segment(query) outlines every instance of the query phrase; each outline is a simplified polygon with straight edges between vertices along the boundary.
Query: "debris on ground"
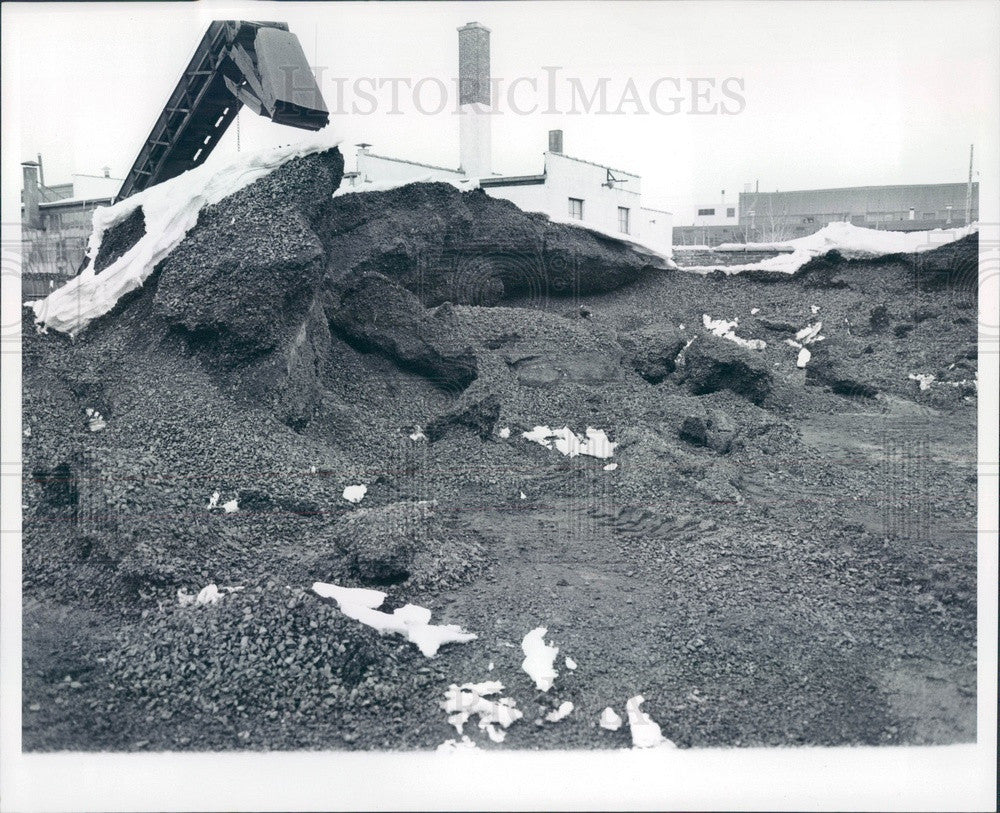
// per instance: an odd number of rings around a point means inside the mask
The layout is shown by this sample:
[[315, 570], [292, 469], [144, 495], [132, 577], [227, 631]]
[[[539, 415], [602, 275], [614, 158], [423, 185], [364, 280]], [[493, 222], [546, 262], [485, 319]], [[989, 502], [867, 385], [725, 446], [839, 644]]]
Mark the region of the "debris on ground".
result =
[[480, 730], [486, 731], [492, 742], [503, 742], [506, 736], [505, 730], [515, 722], [523, 717], [523, 712], [516, 708], [517, 703], [512, 697], [501, 697], [496, 700], [489, 699], [490, 696], [499, 694], [505, 687], [498, 681], [489, 681], [475, 684], [450, 685], [440, 706], [448, 715], [448, 722], [455, 727], [459, 735], [463, 734], [463, 727], [471, 716], [477, 716]]
[[620, 729], [623, 723], [622, 718], [610, 707], [606, 707], [600, 715], [599, 724], [601, 728], [611, 731], [616, 731]]
[[630, 731], [634, 748], [644, 748], [668, 746], [674, 747], [673, 743], [663, 737], [660, 726], [655, 722], [640, 708], [644, 700], [641, 694], [627, 700], [626, 707]]
[[545, 719], [549, 722], [557, 722], [568, 716], [574, 709], [574, 704], [570, 701], [565, 701], [560, 704], [558, 708], [546, 714]]
[[535, 683], [537, 689], [546, 693], [552, 686], [554, 681], [558, 674], [554, 667], [554, 662], [559, 650], [553, 645], [546, 644], [543, 639], [547, 631], [546, 627], [537, 627], [525, 635], [522, 641], [522, 647], [525, 657], [521, 665], [523, 669]]
[[433, 613], [428, 609], [409, 604], [395, 610], [390, 614], [378, 610], [388, 595], [378, 590], [363, 588], [346, 588], [331, 584], [317, 582], [312, 585], [313, 592], [324, 598], [330, 598], [336, 601], [341, 611], [347, 616], [376, 630], [381, 634], [394, 633], [402, 635], [417, 646], [423, 655], [429, 658], [436, 655], [441, 646], [450, 643], [465, 643], [476, 639], [477, 635], [465, 631], [458, 625], [433, 625], [429, 623]]

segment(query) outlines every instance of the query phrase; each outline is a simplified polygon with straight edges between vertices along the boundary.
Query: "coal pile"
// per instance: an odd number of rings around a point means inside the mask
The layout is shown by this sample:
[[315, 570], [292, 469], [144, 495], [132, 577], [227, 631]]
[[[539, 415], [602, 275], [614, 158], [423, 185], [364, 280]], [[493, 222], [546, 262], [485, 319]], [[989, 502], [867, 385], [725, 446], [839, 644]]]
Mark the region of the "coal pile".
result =
[[[482, 747], [617, 747], [595, 724], [603, 709], [641, 691], [654, 718], [681, 745], [954, 742], [975, 733], [975, 628], [975, 477], [963, 461], [975, 447], [977, 301], [963, 274], [976, 240], [911, 257], [848, 260], [828, 255], [805, 273], [776, 278], [695, 276], [664, 267], [619, 241], [522, 212], [506, 202], [441, 184], [413, 184], [386, 192], [338, 194], [344, 159], [334, 150], [295, 160], [202, 212], [197, 225], [144, 283], [71, 341], [23, 321], [24, 429], [25, 746], [26, 750], [170, 748], [433, 748], [456, 734], [438, 705], [449, 683], [500, 679], [528, 712], [502, 746], [473, 731]], [[381, 636], [308, 589], [314, 581], [385, 591], [387, 613], [413, 603], [478, 636], [427, 658], [402, 636]], [[562, 649], [555, 688], [543, 697], [520, 669], [522, 637], [542, 625]], [[145, 228], [138, 215], [106, 234], [101, 263], [128, 249]], [[761, 340], [757, 350], [705, 330], [704, 316], [739, 322], [734, 335]], [[238, 589], [203, 607], [180, 601], [211, 584]], [[794, 336], [821, 321], [804, 368]], [[558, 699], [575, 703], [575, 713], [555, 724], [543, 720]], [[947, 716], [927, 712], [940, 686], [949, 687]], [[601, 432], [612, 445], [598, 452], [578, 445]], [[919, 512], [933, 491], [933, 517]], [[556, 431], [564, 444], [536, 441]]]

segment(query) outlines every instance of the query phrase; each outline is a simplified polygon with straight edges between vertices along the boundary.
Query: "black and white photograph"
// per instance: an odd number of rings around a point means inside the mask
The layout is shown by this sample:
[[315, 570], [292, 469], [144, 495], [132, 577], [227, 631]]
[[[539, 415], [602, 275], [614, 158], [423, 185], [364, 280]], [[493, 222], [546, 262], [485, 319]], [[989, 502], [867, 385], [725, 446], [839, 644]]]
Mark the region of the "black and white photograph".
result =
[[987, 0], [888, 2], [196, 2], [3, 4], [3, 289], [2, 810], [333, 810], [337, 809], [986, 810], [996, 809], [998, 388], [1000, 321], [1000, 3]]

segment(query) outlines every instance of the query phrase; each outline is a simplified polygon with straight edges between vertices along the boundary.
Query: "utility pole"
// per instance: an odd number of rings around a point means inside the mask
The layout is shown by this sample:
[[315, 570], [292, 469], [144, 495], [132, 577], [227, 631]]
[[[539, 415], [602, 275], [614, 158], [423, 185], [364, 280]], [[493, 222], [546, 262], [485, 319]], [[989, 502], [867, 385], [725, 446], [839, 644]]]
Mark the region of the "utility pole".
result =
[[968, 177], [966, 199], [966, 225], [970, 225], [971, 219], [972, 189], [973, 165], [974, 143], [970, 147], [969, 172]]

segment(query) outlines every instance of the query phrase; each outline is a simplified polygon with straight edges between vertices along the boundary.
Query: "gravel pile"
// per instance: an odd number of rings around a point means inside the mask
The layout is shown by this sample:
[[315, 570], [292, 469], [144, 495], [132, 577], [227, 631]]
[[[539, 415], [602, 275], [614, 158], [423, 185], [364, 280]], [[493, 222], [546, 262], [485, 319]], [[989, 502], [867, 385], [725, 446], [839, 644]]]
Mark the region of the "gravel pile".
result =
[[158, 717], [162, 711], [216, 721], [223, 726], [238, 726], [259, 716], [271, 719], [281, 716], [328, 715], [350, 708], [359, 697], [356, 689], [373, 665], [382, 663], [388, 650], [374, 631], [344, 616], [339, 610], [299, 587], [290, 589], [271, 581], [224, 595], [217, 604], [184, 607], [172, 603], [141, 613], [141, 623], [125, 628], [109, 658], [109, 673], [117, 691]]
[[466, 526], [455, 516], [448, 523], [436, 512], [434, 503], [427, 501], [394, 503], [376, 508], [361, 508], [344, 515], [331, 530], [331, 542], [337, 552], [320, 554], [312, 565], [321, 582], [334, 579], [346, 569], [349, 576], [364, 585], [375, 586], [398, 585], [400, 590], [423, 592], [455, 587], [485, 570], [489, 560], [488, 546], [484, 544], [480, 533]]
[[[618, 244], [517, 212], [507, 203], [432, 185], [332, 198], [343, 162], [337, 152], [295, 161], [204, 212], [196, 229], [140, 289], [71, 342], [24, 325], [24, 580], [31, 665], [26, 671], [27, 747], [118, 748], [146, 740], [168, 747], [434, 747], [452, 734], [436, 703], [449, 683], [486, 680], [493, 660], [499, 672], [527, 630], [545, 624], [565, 638], [581, 668], [565, 678], [579, 710], [556, 726], [512, 726], [508, 744], [543, 747], [608, 745], [591, 731], [613, 692], [642, 693], [679, 744], [882, 741], [925, 734], [890, 721], [889, 701], [871, 686], [895, 668], [886, 652], [929, 651], [961, 671], [975, 659], [975, 545], [960, 535], [975, 519], [974, 471], [959, 470], [960, 451], [930, 454], [911, 438], [974, 438], [976, 303], [960, 273], [974, 242], [924, 260], [826, 261], [793, 278], [705, 277], [652, 268]], [[426, 660], [408, 643], [379, 637], [305, 590], [317, 579], [347, 586], [383, 585], [390, 610], [411, 601], [433, 610], [435, 623], [459, 623], [480, 637]], [[617, 446], [611, 458], [566, 457], [521, 436], [538, 425], [603, 430]], [[896, 459], [919, 459], [945, 529], [911, 544], [893, 522], [922, 503], [903, 491], [913, 474]], [[818, 362], [876, 393], [864, 399], [796, 367], [797, 351], [784, 340], [821, 319], [824, 340], [811, 346]], [[760, 352], [705, 334], [704, 315], [738, 322], [737, 335], [768, 342]], [[209, 584], [246, 587], [207, 607], [178, 607], [176, 590], [194, 593]], [[82, 638], [94, 658], [69, 670], [66, 660]], [[345, 486], [367, 487], [359, 506], [343, 498]], [[531, 699], [531, 687], [504, 673], [513, 693]], [[788, 673], [792, 661], [813, 664], [808, 675]], [[87, 410], [99, 410], [105, 426], [93, 432]], [[627, 667], [627, 690], [608, 676]], [[936, 377], [922, 390], [909, 373]], [[696, 687], [715, 687], [706, 706]]]

